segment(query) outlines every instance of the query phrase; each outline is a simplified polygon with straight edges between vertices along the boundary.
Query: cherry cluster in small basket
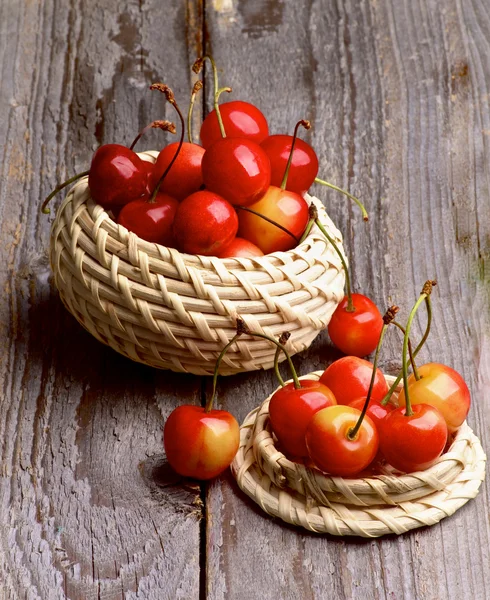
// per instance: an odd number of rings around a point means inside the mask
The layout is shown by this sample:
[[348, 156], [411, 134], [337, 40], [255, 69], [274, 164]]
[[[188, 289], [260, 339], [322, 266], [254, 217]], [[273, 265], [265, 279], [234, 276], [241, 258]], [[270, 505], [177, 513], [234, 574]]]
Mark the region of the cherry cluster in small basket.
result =
[[[285, 334], [279, 340], [251, 331], [239, 318], [236, 335], [223, 350], [216, 364], [213, 393], [206, 407], [181, 405], [169, 416], [164, 429], [164, 443], [168, 460], [175, 470], [183, 475], [203, 479], [214, 477], [229, 466], [239, 447], [239, 425], [229, 412], [213, 409], [219, 363], [230, 346], [242, 335], [263, 337], [276, 344], [276, 373], [281, 387], [271, 396], [268, 408], [271, 428], [277, 440], [277, 448], [293, 461], [298, 461], [333, 476], [346, 477], [361, 477], [387, 473], [408, 473], [424, 470], [431, 466], [450, 445], [459, 427], [463, 424], [470, 407], [470, 394], [464, 379], [453, 368], [437, 363], [430, 363], [417, 367], [415, 359], [428, 337], [432, 317], [431, 292], [435, 281], [427, 281], [410, 314], [405, 328], [396, 321], [398, 307], [392, 306], [385, 313], [373, 363], [355, 356], [346, 356], [332, 363], [318, 378], [298, 377], [285, 347], [289, 336]], [[390, 387], [377, 365], [383, 338], [389, 325], [403, 331], [402, 370]], [[417, 346], [413, 349], [409, 336], [413, 319], [420, 305], [425, 302], [428, 314], [426, 331]], [[278, 370], [278, 358], [281, 351], [286, 354], [293, 380], [285, 384]], [[402, 379], [404, 384], [398, 394], [394, 394]], [[410, 361], [413, 372], [408, 374]]]

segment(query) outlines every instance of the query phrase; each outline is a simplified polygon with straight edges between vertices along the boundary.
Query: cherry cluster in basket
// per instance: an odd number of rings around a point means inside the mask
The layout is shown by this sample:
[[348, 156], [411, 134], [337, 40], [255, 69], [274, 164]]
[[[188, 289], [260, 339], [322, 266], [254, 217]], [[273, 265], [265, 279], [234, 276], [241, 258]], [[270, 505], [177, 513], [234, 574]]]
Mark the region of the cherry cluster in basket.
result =
[[[405, 328], [396, 321], [397, 306], [390, 307], [384, 316], [373, 363], [355, 356], [346, 356], [332, 363], [319, 378], [298, 377], [285, 347], [289, 335], [283, 335], [279, 340], [251, 331], [240, 318], [237, 324], [237, 334], [225, 347], [216, 364], [213, 394], [206, 407], [184, 405], [175, 409], [166, 422], [164, 430], [164, 443], [168, 460], [175, 470], [183, 475], [203, 479], [214, 477], [229, 466], [239, 447], [239, 426], [230, 412], [212, 409], [216, 388], [216, 381], [220, 362], [229, 347], [243, 334], [265, 338], [277, 345], [276, 372], [281, 387], [272, 395], [269, 404], [270, 424], [280, 450], [291, 459], [313, 466], [330, 475], [345, 477], [374, 475], [386, 469], [407, 473], [424, 470], [431, 466], [448, 447], [454, 435], [465, 420], [470, 407], [470, 394], [464, 379], [453, 368], [432, 362], [417, 368], [415, 358], [428, 337], [432, 315], [430, 293], [435, 282], [429, 280], [411, 311]], [[377, 364], [384, 334], [390, 325], [403, 331], [402, 370], [390, 388]], [[418, 345], [413, 349], [409, 336], [413, 318], [422, 303], [426, 304], [428, 315], [426, 331]], [[283, 381], [277, 367], [280, 351], [286, 354], [293, 378], [288, 384]], [[402, 379], [403, 387], [398, 394], [394, 394]], [[408, 374], [410, 361], [413, 372]]]

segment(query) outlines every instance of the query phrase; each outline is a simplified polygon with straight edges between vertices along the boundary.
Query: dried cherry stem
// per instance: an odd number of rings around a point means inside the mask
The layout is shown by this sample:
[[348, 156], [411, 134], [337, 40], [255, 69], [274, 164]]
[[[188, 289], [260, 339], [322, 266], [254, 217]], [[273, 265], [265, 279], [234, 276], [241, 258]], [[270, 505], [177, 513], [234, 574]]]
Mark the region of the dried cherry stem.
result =
[[153, 192], [148, 202], [150, 203], [154, 203], [162, 183], [179, 155], [184, 140], [185, 126], [184, 118], [175, 98], [174, 94], [170, 87], [163, 83], [154, 83], [150, 86], [150, 90], [155, 90], [159, 91], [165, 95], [167, 101], [171, 104], [178, 114], [181, 124], [181, 134], [178, 147], [172, 159], [157, 183]]
[[[422, 338], [413, 352], [413, 357], [415, 358], [424, 345], [430, 332], [432, 317], [432, 305], [430, 292], [432, 291], [432, 287], [438, 283], [434, 280], [430, 280], [430, 286], [423, 285], [425, 290], [430, 291], [425, 300], [427, 312], [427, 322], [426, 329]], [[389, 390], [381, 402], [384, 407], [390, 400], [393, 394], [397, 388], [403, 376], [403, 371], [401, 371], [391, 386]]]
[[293, 136], [292, 142], [287, 164], [285, 170], [283, 178], [280, 186], [281, 190], [285, 190], [293, 157], [294, 149], [296, 142], [299, 127], [301, 126], [307, 130], [311, 129], [311, 123], [307, 120], [301, 120], [296, 123]]
[[220, 89], [218, 82], [218, 73], [215, 61], [211, 55], [206, 55], [202, 57], [197, 59], [193, 65], [192, 69], [197, 75], [202, 70], [205, 60], [208, 60], [211, 64], [213, 72], [214, 86], [214, 107], [218, 121], [219, 126], [222, 137], [225, 138], [226, 134], [224, 126], [219, 108], [219, 96], [222, 91], [231, 91], [231, 88], [224, 88]]
[[373, 363], [373, 369], [366, 399], [362, 410], [355, 427], [349, 430], [347, 434], [348, 439], [353, 440], [355, 439], [365, 417], [370, 401], [375, 380], [379, 354], [385, 333], [389, 325], [393, 322], [396, 315], [399, 310], [399, 306], [391, 306], [386, 312], [383, 318], [383, 324], [377, 346]]
[[[413, 352], [411, 340], [409, 338], [408, 346], [408, 350], [410, 362], [412, 369], [416, 379], [419, 380], [420, 378], [416, 364], [414, 354]], [[396, 326], [405, 336], [405, 327], [404, 327], [399, 323], [397, 321], [393, 321], [393, 325]]]
[[66, 187], [81, 178], [89, 175], [89, 170], [87, 170], [78, 174], [77, 174], [56, 187], [46, 198], [43, 203], [41, 207], [41, 212], [45, 214], [50, 214], [50, 210], [47, 206], [54, 196], [64, 189]]
[[235, 208], [248, 212], [265, 220], [271, 224], [277, 227], [290, 236], [295, 240], [296, 244], [300, 243], [299, 242], [298, 238], [291, 232], [286, 228], [280, 224], [266, 216], [258, 212], [253, 209], [239, 205], [236, 205]]
[[364, 206], [359, 199], [352, 195], [350, 193], [343, 189], [317, 177], [314, 182], [327, 187], [343, 194], [349, 198], [357, 204], [361, 210], [364, 221], [368, 221], [369, 217], [367, 212]]
[[200, 79], [194, 83], [194, 85], [191, 94], [188, 112], [187, 119], [187, 127], [188, 139], [189, 143], [193, 144], [192, 127], [192, 117], [193, 109], [198, 92], [203, 88], [203, 83]]
[[265, 334], [260, 333], [252, 332], [245, 323], [239, 316], [237, 319], [237, 331], [244, 333], [253, 337], [258, 337], [269, 341], [276, 345], [277, 348], [285, 354], [291, 372], [294, 385], [295, 389], [301, 389], [301, 384], [296, 371], [292, 362], [290, 354], [287, 351], [283, 344], [278, 341], [272, 337]]
[[169, 121], [163, 120], [155, 120], [141, 130], [133, 141], [129, 149], [132, 150], [136, 144], [140, 139], [148, 130], [153, 129], [159, 129], [163, 131], [167, 131], [173, 134], [177, 133], [176, 132], [176, 128], [175, 124]]
[[242, 335], [243, 331], [239, 330], [237, 326], [237, 331], [234, 337], [225, 345], [220, 354], [216, 362], [214, 371], [213, 376], [213, 384], [212, 393], [210, 399], [205, 406], [205, 413], [209, 412], [212, 410], [216, 394], [217, 384], [217, 380], [219, 372], [219, 368], [222, 360], [228, 350], [238, 339]]
[[[279, 357], [281, 353], [281, 349], [277, 346], [274, 359], [274, 370], [277, 378], [281, 386], [281, 387], [285, 387], [285, 383], [280, 373], [279, 368]], [[289, 332], [283, 332], [279, 339], [279, 344], [285, 345], [289, 339], [291, 335]]]
[[345, 273], [347, 302], [346, 312], [354, 312], [355, 308], [353, 304], [349, 271], [346, 261], [342, 253], [338, 247], [335, 241], [328, 233], [318, 218], [318, 213], [316, 208], [312, 203], [309, 208], [310, 214], [310, 218], [314, 218], [315, 223], [326, 238], [333, 247], [340, 259]]

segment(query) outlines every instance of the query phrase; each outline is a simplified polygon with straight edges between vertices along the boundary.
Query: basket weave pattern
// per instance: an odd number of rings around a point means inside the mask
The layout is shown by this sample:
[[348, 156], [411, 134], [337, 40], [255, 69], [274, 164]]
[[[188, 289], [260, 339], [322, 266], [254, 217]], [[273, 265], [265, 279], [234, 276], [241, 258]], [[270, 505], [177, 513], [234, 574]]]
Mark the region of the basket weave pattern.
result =
[[[293, 355], [307, 348], [322, 329], [326, 327], [334, 310], [344, 295], [344, 274], [340, 260], [316, 226], [302, 244], [293, 250], [250, 259], [237, 258], [225, 259], [183, 254], [177, 250], [146, 242], [113, 221], [105, 210], [91, 199], [86, 177], [68, 193], [52, 225], [50, 258], [56, 286], [65, 305], [81, 324], [99, 340], [132, 359], [155, 367], [203, 375], [212, 374], [215, 361], [222, 348], [234, 336], [236, 316], [241, 316], [251, 330], [277, 337], [286, 330], [292, 332], [288, 347]], [[265, 340], [243, 336], [226, 354], [220, 373], [229, 374], [273, 367], [275, 346]], [[327, 215], [319, 200], [307, 197], [317, 205], [320, 219], [333, 238], [341, 245], [341, 236]], [[155, 162], [158, 152], [145, 152], [140, 157]]]
[[[459, 429], [449, 449], [427, 470], [405, 475], [397, 475], [387, 469], [384, 474], [365, 478], [351, 479], [329, 476], [316, 469], [289, 460], [279, 449], [271, 430], [268, 410], [270, 397], [247, 416], [241, 428], [240, 448], [231, 468], [241, 489], [271, 515], [314, 532], [367, 537], [376, 537], [392, 533], [401, 534], [418, 527], [435, 524], [443, 518], [452, 514], [477, 494], [485, 475], [486, 458], [480, 443], [466, 422]], [[318, 371], [306, 376], [318, 380], [322, 372]], [[388, 383], [392, 383], [395, 378], [386, 376]]]

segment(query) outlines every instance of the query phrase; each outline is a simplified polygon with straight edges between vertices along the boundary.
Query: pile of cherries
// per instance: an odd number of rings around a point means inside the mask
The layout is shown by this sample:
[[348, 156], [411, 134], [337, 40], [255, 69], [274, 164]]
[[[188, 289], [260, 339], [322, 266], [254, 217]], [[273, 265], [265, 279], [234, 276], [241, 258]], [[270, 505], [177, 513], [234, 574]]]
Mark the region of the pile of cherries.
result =
[[[436, 363], [429, 363], [417, 368], [415, 358], [428, 337], [432, 315], [430, 295], [435, 282], [427, 281], [410, 314], [405, 328], [394, 320], [399, 307], [390, 307], [384, 316], [373, 363], [355, 356], [346, 356], [332, 363], [317, 380], [306, 377], [299, 379], [284, 345], [287, 335], [278, 341], [262, 334], [254, 333], [239, 319], [237, 325], [237, 334], [225, 347], [216, 364], [213, 394], [206, 407], [182, 405], [169, 416], [164, 429], [164, 443], [168, 461], [178, 473], [199, 479], [208, 479], [217, 475], [229, 466], [239, 447], [239, 425], [229, 412], [212, 409], [219, 363], [229, 347], [243, 334], [265, 338], [276, 344], [276, 373], [281, 386], [272, 396], [269, 405], [270, 422], [280, 450], [291, 459], [315, 467], [328, 474], [343, 477], [366, 476], [389, 472], [409, 473], [427, 469], [442, 455], [466, 417], [470, 407], [470, 393], [462, 377], [452, 368]], [[403, 330], [402, 371], [390, 388], [377, 363], [384, 334], [390, 323]], [[428, 312], [427, 329], [417, 347], [413, 350], [409, 337], [412, 321], [420, 305], [425, 302]], [[294, 380], [285, 384], [277, 368], [279, 352], [285, 352]], [[403, 387], [395, 400], [393, 394], [403, 378]], [[408, 362], [414, 371], [408, 375]]]

